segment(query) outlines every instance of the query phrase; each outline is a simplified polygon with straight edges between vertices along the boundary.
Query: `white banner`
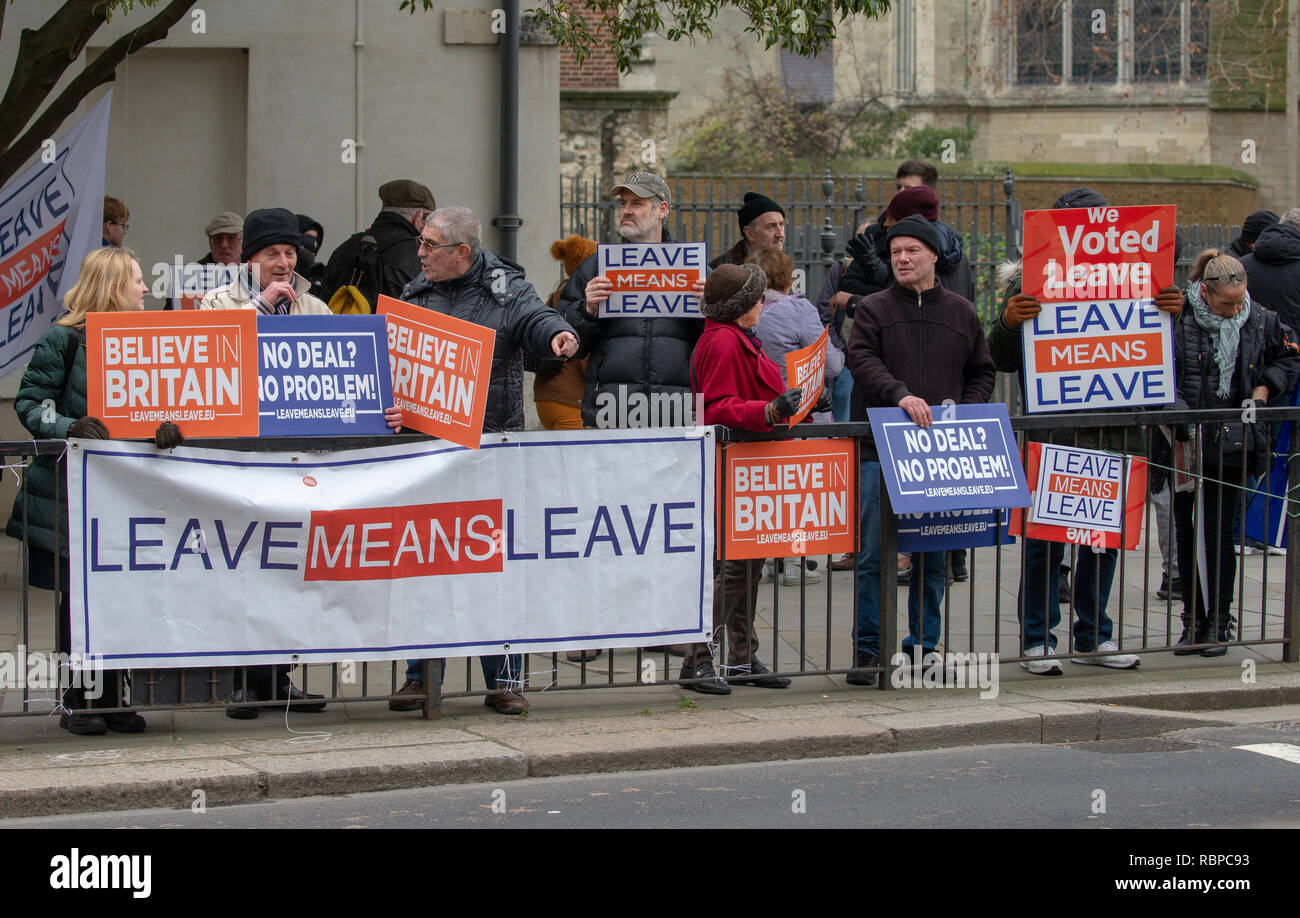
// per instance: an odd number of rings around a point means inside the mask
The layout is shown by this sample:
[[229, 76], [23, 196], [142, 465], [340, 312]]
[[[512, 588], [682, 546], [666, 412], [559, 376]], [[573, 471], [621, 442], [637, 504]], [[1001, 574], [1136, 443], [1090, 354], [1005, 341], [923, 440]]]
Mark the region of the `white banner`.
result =
[[710, 428], [649, 431], [569, 431], [486, 435], [477, 452], [440, 441], [331, 453], [254, 453], [182, 448], [166, 453], [144, 443], [73, 440], [68, 452], [73, 649], [97, 655], [108, 668], [379, 660], [699, 642], [712, 623], [714, 444]]
[[59, 141], [48, 140], [36, 162], [0, 190], [0, 376], [21, 366], [35, 345], [62, 311], [61, 297], [74, 285], [84, 256], [101, 245], [105, 160], [111, 91]]

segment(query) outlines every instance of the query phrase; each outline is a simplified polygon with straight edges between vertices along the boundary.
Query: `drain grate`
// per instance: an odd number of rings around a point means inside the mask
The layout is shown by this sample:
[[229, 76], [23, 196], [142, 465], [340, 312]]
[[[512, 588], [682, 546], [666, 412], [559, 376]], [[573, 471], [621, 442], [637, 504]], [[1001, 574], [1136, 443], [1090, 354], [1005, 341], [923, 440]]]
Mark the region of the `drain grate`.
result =
[[1069, 747], [1085, 751], [1107, 754], [1129, 754], [1175, 752], [1203, 748], [1195, 744], [1179, 741], [1154, 738], [1137, 738], [1094, 741], [1064, 744]]

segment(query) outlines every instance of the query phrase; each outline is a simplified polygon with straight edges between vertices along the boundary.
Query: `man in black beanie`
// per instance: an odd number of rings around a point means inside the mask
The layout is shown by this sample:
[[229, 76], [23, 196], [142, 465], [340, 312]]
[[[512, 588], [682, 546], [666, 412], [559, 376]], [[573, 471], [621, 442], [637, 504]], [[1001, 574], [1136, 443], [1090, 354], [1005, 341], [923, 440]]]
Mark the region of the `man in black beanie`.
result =
[[[867, 407], [902, 407], [917, 426], [929, 428], [933, 419], [930, 406], [949, 400], [962, 404], [980, 404], [989, 400], [996, 374], [979, 318], [971, 301], [945, 288], [935, 275], [941, 245], [936, 227], [919, 215], [908, 215], [894, 224], [887, 235], [893, 280], [888, 287], [863, 299], [856, 309], [848, 343], [847, 360]], [[874, 685], [881, 652], [893, 649], [879, 647], [881, 470], [873, 437], [862, 437], [859, 485], [861, 550], [858, 555], [858, 603], [853, 667], [845, 680], [854, 685]], [[914, 572], [909, 583], [909, 633], [902, 643], [904, 653], [918, 652], [929, 666], [940, 636], [942, 594], [946, 586], [946, 551], [913, 553]]]
[[199, 309], [222, 309], [251, 308], [268, 315], [332, 314], [328, 305], [308, 292], [309, 282], [296, 273], [297, 253], [301, 238], [297, 216], [283, 207], [252, 211], [244, 220], [241, 259], [244, 265], [234, 282], [209, 291], [199, 305]]
[[[1277, 214], [1269, 210], [1257, 210], [1246, 217], [1239, 232], [1235, 234], [1229, 246], [1229, 250], [1235, 257], [1240, 258], [1251, 253], [1260, 234], [1265, 228], [1279, 222], [1279, 218]], [[1271, 309], [1273, 304], [1267, 304]]]
[[785, 236], [785, 213], [778, 203], [763, 194], [751, 191], [745, 193], [742, 206], [737, 213], [741, 234], [740, 240], [729, 250], [709, 261], [709, 268], [713, 269], [723, 264], [744, 264], [751, 255], [769, 249], [782, 250]]

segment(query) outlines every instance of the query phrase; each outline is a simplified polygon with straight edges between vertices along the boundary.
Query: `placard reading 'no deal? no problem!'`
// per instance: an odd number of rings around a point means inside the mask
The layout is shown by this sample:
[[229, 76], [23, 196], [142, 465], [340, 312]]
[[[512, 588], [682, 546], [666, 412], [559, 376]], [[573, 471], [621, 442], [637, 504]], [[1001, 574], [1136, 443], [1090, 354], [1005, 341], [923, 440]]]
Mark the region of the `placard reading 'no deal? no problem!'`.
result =
[[158, 425], [166, 420], [178, 424], [186, 437], [258, 436], [257, 325], [254, 310], [223, 310], [196, 312], [97, 312], [86, 315], [88, 414], [101, 418], [114, 438], [152, 437]]
[[625, 317], [650, 318], [702, 318], [698, 298], [694, 292], [694, 283], [704, 280], [706, 265], [706, 246], [702, 243], [627, 244], [598, 246], [598, 269], [613, 283], [613, 292], [598, 308], [597, 318]]
[[1174, 400], [1171, 317], [1155, 308], [1154, 293], [1173, 284], [1173, 262], [1175, 207], [1169, 206], [1083, 208], [1026, 212], [1023, 291], [1041, 299], [1042, 313], [1022, 325], [1026, 411], [1096, 410], [1114, 407], [1168, 404]]
[[378, 310], [388, 321], [388, 343], [395, 405], [403, 411], [403, 426], [478, 450], [484, 421], [495, 336], [494, 330], [381, 295]]

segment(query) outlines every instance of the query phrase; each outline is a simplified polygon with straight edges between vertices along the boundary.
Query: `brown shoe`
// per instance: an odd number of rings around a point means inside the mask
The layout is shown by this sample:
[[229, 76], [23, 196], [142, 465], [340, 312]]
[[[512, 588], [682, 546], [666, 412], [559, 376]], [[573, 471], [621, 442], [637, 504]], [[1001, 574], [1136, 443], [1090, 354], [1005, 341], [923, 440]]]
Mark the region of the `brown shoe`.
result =
[[843, 571], [854, 570], [857, 565], [857, 559], [855, 553], [846, 553], [839, 558], [832, 561], [830, 566], [833, 571]]
[[584, 650], [571, 650], [566, 652], [566, 657], [567, 661], [575, 663], [589, 662], [595, 660], [601, 653], [600, 649], [591, 648]]
[[511, 692], [494, 692], [485, 696], [484, 702], [486, 707], [493, 708], [499, 713], [505, 715], [519, 715], [529, 710], [529, 703], [523, 695]]
[[423, 706], [425, 701], [422, 680], [408, 679], [396, 693], [389, 698], [388, 706], [390, 711], [405, 712], [420, 710]]

